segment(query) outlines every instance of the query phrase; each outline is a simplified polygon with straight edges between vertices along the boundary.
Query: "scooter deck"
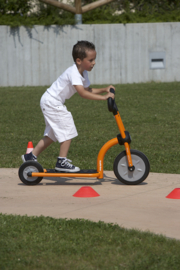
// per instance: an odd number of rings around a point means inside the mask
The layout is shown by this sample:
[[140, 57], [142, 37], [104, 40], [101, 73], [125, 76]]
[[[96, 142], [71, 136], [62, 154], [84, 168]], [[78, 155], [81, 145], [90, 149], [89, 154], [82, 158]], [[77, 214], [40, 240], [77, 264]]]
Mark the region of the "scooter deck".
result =
[[66, 172], [60, 171], [53, 169], [46, 169], [46, 171], [44, 172], [51, 173], [62, 173], [60, 174], [67, 173], [71, 174], [69, 173], [78, 174], [76, 173], [81, 174], [87, 174], [85, 173], [90, 174], [98, 173], [97, 170], [91, 169], [84, 169], [77, 172]]
[[78, 172], [61, 172], [57, 171], [54, 169], [44, 169], [44, 172], [32, 172], [28, 173], [28, 176], [33, 177], [94, 177], [92, 178], [96, 177], [99, 178], [100, 174], [101, 173], [96, 171], [98, 170], [81, 170]]

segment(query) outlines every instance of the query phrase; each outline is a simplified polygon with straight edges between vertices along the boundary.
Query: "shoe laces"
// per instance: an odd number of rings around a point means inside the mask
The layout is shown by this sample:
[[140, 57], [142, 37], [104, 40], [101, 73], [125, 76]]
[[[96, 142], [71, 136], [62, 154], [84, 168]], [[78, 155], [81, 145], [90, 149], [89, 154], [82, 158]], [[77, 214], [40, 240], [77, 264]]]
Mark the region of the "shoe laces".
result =
[[61, 162], [62, 165], [64, 166], [65, 165], [70, 168], [72, 168], [74, 166], [68, 162], [72, 162], [72, 160], [70, 160], [66, 158], [66, 159]]

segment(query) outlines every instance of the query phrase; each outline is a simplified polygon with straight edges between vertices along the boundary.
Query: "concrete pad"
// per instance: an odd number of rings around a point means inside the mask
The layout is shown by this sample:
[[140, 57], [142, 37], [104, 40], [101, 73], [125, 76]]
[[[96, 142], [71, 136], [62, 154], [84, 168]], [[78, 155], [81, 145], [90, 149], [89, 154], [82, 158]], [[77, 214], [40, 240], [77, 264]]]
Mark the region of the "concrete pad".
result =
[[[96, 221], [100, 220], [106, 222], [115, 223], [126, 228], [133, 228], [145, 231], [150, 231], [158, 234], [162, 234], [168, 237], [180, 239], [180, 199], [167, 199], [166, 196], [176, 188], [180, 188], [180, 175], [168, 174], [151, 173], [145, 181], [139, 185], [135, 186], [130, 186], [122, 184], [116, 178], [113, 172], [109, 171], [105, 171], [103, 180], [84, 178], [44, 178], [37, 186], [27, 186], [22, 183], [18, 176], [18, 169], [12, 169], [0, 168], [0, 213], [34, 216], [50, 216], [56, 218], [81, 218]], [[90, 186], [101, 196], [89, 198], [81, 198], [73, 197], [74, 193], [79, 190], [82, 186]]]

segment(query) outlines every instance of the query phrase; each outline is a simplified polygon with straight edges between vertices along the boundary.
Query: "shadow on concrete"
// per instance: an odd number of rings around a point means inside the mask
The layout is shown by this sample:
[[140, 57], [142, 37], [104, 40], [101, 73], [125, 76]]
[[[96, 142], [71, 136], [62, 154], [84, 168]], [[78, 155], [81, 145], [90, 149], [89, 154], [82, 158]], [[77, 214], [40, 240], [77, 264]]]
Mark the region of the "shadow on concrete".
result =
[[[102, 179], [86, 178], [79, 179], [81, 178], [77, 178], [77, 182], [75, 182], [76, 180], [76, 178], [69, 177], [64, 178], [58, 177], [44, 177], [42, 180], [37, 186], [47, 185], [48, 186], [62, 185], [73, 186], [87, 186], [92, 185], [90, 186], [102, 185], [102, 183], [107, 182], [109, 182], [114, 185], [122, 185], [126, 186], [124, 183], [120, 182], [117, 178], [108, 176], [104, 173], [104, 178]], [[46, 182], [43, 183], [43, 180], [43, 179], [53, 181], [48, 183]], [[143, 185], [147, 185], [149, 183], [143, 182], [137, 186]], [[18, 185], [24, 185], [23, 183], [19, 183]], [[69, 182], [72, 181], [74, 182]], [[27, 186], [29, 186], [28, 184]]]

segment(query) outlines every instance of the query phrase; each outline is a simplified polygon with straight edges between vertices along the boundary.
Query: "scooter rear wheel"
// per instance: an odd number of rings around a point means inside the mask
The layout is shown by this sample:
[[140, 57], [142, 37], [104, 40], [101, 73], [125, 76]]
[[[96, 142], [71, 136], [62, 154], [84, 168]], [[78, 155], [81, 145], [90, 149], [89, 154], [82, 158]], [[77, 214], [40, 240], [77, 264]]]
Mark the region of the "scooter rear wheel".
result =
[[35, 185], [39, 183], [43, 178], [44, 177], [32, 177], [28, 176], [28, 173], [35, 172], [44, 172], [43, 168], [42, 167], [37, 161], [26, 161], [28, 162], [24, 162], [19, 169], [19, 177], [22, 182], [27, 185]]
[[147, 157], [141, 152], [137, 150], [130, 150], [131, 152], [132, 161], [135, 168], [133, 172], [129, 171], [128, 166], [127, 158], [126, 155], [126, 151], [121, 152], [116, 158], [114, 162], [114, 172], [118, 180], [127, 185], [135, 185], [139, 184], [144, 181], [147, 177], [149, 173], [150, 169], [150, 165]]

